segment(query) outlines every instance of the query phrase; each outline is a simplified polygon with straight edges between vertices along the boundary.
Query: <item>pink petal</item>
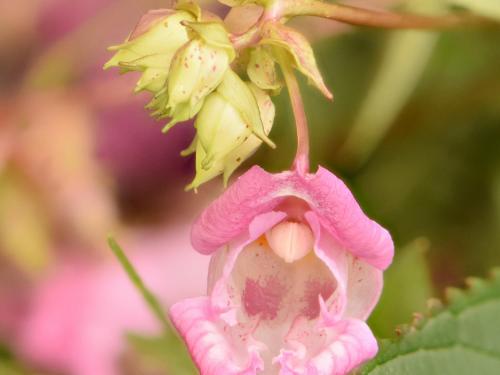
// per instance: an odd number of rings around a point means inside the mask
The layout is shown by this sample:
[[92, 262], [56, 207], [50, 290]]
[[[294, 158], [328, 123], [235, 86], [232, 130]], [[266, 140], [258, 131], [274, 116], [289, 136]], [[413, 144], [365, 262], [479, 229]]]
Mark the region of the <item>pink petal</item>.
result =
[[317, 216], [314, 212], [310, 211], [305, 214], [306, 218], [313, 231], [316, 242], [314, 249], [317, 256], [326, 264], [337, 281], [337, 287], [334, 294], [331, 298], [332, 302], [328, 309], [334, 317], [339, 318], [343, 315], [347, 301], [347, 286], [349, 274], [348, 273], [348, 253], [342, 249], [337, 244], [326, 231], [322, 231]]
[[222, 320], [219, 314], [213, 311], [208, 296], [185, 300], [176, 304], [171, 308], [170, 313], [173, 322], [187, 344], [193, 359], [202, 375], [255, 375], [258, 370], [263, 370], [263, 363], [258, 353], [264, 348], [251, 338], [251, 327], [239, 326], [230, 326]]
[[310, 180], [308, 191], [311, 197], [312, 207], [318, 215], [323, 225], [338, 241], [354, 255], [365, 260], [379, 269], [386, 269], [392, 261], [394, 250], [392, 239], [388, 231], [366, 216], [345, 184], [328, 170], [320, 167], [314, 178]]
[[280, 355], [274, 361], [280, 363], [282, 368], [279, 375], [345, 375], [365, 361], [374, 357], [378, 350], [377, 342], [365, 322], [355, 319], [348, 319], [336, 321], [325, 311], [326, 307], [322, 302], [323, 316], [318, 326], [312, 329], [310, 323], [303, 321], [297, 321], [287, 338], [288, 347], [282, 350]]
[[[244, 247], [256, 240], [267, 231], [281, 221], [286, 215], [281, 212], [272, 211], [255, 217], [248, 227], [248, 233], [240, 237], [227, 251], [222, 250], [216, 255], [212, 261], [211, 266], [217, 262], [221, 267], [216, 267], [216, 271], [222, 272], [216, 274], [212, 268], [209, 273], [209, 290], [212, 296], [212, 303], [214, 307], [218, 306], [222, 312], [225, 308], [227, 310], [229, 298], [227, 290], [227, 282], [233, 269], [237, 259]], [[214, 288], [214, 292], [210, 286], [213, 282]]]
[[193, 247], [202, 253], [210, 254], [217, 250], [223, 245], [238, 237], [241, 233], [245, 232], [253, 218], [262, 213], [270, 211], [279, 203], [270, 194], [276, 190], [277, 186], [276, 182], [272, 176], [259, 167], [254, 166], [225, 191], [225, 193], [211, 204], [194, 223], [191, 236]]
[[347, 288], [347, 304], [344, 313], [344, 317], [366, 320], [379, 300], [383, 287], [383, 271], [357, 258], [350, 256], [348, 263], [348, 275], [349, 273]]
[[338, 243], [359, 258], [380, 269], [386, 269], [391, 262], [394, 250], [392, 240], [388, 232], [365, 215], [347, 187], [342, 181], [325, 169], [320, 167], [317, 173], [304, 175], [289, 171], [277, 174], [270, 174], [255, 166], [242, 176], [218, 199], [207, 208], [194, 224], [192, 232], [192, 244], [198, 251], [208, 254], [212, 253], [244, 232], [255, 216], [272, 210], [282, 202], [284, 198], [294, 196], [304, 200], [317, 215], [322, 226], [326, 228]]
[[328, 267], [337, 280], [338, 286], [329, 309], [330, 313], [337, 317], [352, 318], [366, 320], [375, 306], [379, 299], [383, 288], [383, 271], [360, 259], [352, 256], [349, 252], [339, 246], [327, 231], [321, 228], [317, 215], [311, 211], [304, 214], [314, 233], [316, 240], [315, 247], [315, 251], [317, 255]]

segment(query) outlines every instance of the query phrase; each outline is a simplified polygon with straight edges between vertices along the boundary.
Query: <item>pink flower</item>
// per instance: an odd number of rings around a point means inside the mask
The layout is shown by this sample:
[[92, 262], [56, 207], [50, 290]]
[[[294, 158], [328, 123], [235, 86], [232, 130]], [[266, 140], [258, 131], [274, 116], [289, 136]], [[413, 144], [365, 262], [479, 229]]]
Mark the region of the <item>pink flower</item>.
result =
[[254, 166], [206, 210], [196, 222], [192, 230], [192, 243], [197, 250], [205, 254], [213, 254], [209, 274], [209, 296], [184, 300], [170, 308], [173, 322], [187, 343], [189, 350], [202, 375], [239, 374], [322, 375], [345, 374], [377, 353], [377, 343], [365, 321], [379, 298], [383, 286], [382, 272], [393, 260], [393, 243], [388, 232], [364, 214], [348, 189], [337, 177], [321, 167], [315, 175], [289, 171], [274, 175]]

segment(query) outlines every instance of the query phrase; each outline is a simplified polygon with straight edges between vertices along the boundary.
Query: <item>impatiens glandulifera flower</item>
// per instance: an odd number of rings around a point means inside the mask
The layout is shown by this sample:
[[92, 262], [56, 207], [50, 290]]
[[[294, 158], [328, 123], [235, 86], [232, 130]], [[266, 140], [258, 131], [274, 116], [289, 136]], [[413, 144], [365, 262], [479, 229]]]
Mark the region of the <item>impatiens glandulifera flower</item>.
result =
[[177, 11], [169, 9], [151, 10], [142, 17], [138, 24], [123, 44], [108, 48], [117, 53], [104, 65], [105, 69], [112, 67], [119, 67], [121, 72], [138, 71], [144, 72], [136, 86], [136, 92], [144, 90], [156, 93], [162, 89], [165, 85], [171, 62], [177, 50], [189, 41], [187, 29], [182, 23], [186, 21], [195, 21], [194, 15], [185, 11]]
[[388, 232], [365, 215], [344, 183], [322, 167], [314, 174], [291, 171], [271, 175], [258, 167], [253, 167], [202, 213], [192, 229], [192, 244], [200, 253], [213, 254], [209, 274], [208, 296], [184, 300], [173, 306], [170, 311], [173, 322], [185, 340], [192, 356], [202, 375], [263, 374], [298, 375], [343, 375], [377, 353], [377, 343], [365, 321], [379, 298], [383, 283], [382, 274], [392, 261], [394, 244]]
[[[197, 135], [189, 148], [182, 155], [188, 155], [196, 151], [196, 176], [192, 183], [186, 189], [195, 189], [200, 185], [222, 173], [225, 186], [230, 176], [242, 162], [252, 155], [263, 141], [255, 134], [259, 133], [245, 121], [247, 109], [237, 107], [232, 100], [228, 100], [223, 96], [226, 85], [221, 85], [219, 89], [208, 97], [196, 120]], [[265, 135], [269, 134], [274, 121], [275, 109], [270, 97], [264, 92], [251, 83], [243, 84], [241, 89], [246, 92], [247, 98], [243, 98], [242, 102], [249, 106], [255, 107], [256, 113], [260, 113], [260, 121], [264, 131]], [[234, 93], [241, 96], [242, 91]], [[232, 99], [231, 95], [225, 95], [230, 99]]]

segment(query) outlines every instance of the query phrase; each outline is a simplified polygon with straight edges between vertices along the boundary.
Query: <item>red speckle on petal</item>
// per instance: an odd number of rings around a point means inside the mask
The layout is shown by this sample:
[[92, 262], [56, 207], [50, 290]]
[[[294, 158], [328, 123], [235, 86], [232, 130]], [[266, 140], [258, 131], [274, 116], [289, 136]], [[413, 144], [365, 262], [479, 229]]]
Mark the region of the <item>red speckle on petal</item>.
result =
[[285, 286], [279, 281], [277, 277], [270, 277], [262, 283], [255, 280], [247, 279], [245, 284], [245, 288], [242, 295], [243, 304], [248, 315], [251, 316], [260, 315], [261, 319], [266, 320], [271, 320], [277, 317], [281, 304], [281, 302], [286, 291]]
[[306, 288], [303, 299], [305, 305], [301, 312], [306, 317], [309, 319], [313, 319], [318, 317], [320, 309], [319, 302], [319, 296], [326, 300], [332, 295], [335, 290], [335, 285], [330, 281], [323, 281], [323, 282], [311, 280], [307, 282]]

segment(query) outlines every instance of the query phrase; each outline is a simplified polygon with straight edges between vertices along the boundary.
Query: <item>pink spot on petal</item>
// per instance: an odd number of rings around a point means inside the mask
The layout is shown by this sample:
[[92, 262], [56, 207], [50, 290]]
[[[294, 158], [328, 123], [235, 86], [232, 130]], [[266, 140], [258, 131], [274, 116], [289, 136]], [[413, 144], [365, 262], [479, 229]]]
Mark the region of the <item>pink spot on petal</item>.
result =
[[275, 277], [270, 277], [262, 284], [258, 281], [250, 279], [246, 279], [245, 288], [242, 295], [243, 304], [248, 315], [251, 316], [260, 315], [263, 320], [271, 320], [276, 318], [280, 309], [281, 303], [286, 290], [285, 286]]
[[320, 311], [319, 298], [320, 295], [325, 301], [332, 295], [335, 290], [335, 284], [330, 281], [323, 281], [311, 280], [307, 282], [307, 283], [303, 299], [305, 305], [301, 312], [303, 315], [309, 319], [313, 319], [318, 317]]

